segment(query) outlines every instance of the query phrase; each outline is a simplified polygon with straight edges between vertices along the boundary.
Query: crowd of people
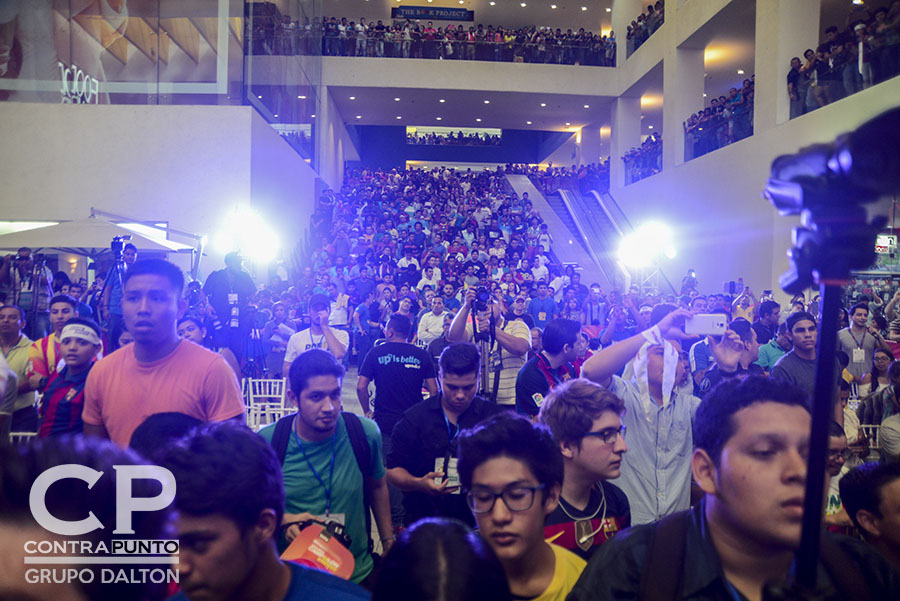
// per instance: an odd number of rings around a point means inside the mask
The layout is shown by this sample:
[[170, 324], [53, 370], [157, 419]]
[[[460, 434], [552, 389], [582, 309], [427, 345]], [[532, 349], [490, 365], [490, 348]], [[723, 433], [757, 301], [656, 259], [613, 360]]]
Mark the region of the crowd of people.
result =
[[302, 24], [285, 15], [281, 21], [271, 18], [259, 18], [248, 24], [247, 43], [253, 54], [295, 55], [320, 53], [324, 56], [377, 57], [491, 61], [603, 66], [615, 66], [616, 43], [614, 34], [593, 33], [582, 28], [577, 30], [535, 26], [515, 28], [481, 24], [435, 27], [433, 22], [367, 20], [361, 17], [358, 22], [346, 18], [324, 17], [321, 22]]
[[635, 51], [664, 23], [665, 17], [665, 5], [664, 0], [659, 0], [653, 4], [648, 4], [646, 13], [641, 14], [627, 26], [626, 36], [627, 44], [627, 56], [629, 56]]
[[628, 185], [660, 172], [662, 168], [662, 134], [654, 133], [647, 136], [639, 146], [628, 150], [622, 158], [625, 168], [625, 184]]
[[[423, 278], [449, 283], [423, 315], [411, 308], [414, 292], [394, 303], [392, 269], [379, 260], [370, 280], [366, 260], [337, 293], [340, 249], [326, 247], [299, 277], [325, 287], [304, 299], [308, 328], [291, 333], [286, 300], [271, 304], [272, 335], [284, 340], [288, 401], [297, 409], [256, 432], [244, 425], [245, 406], [238, 379], [223, 354], [184, 330], [183, 309], [205, 293], [211, 314], [239, 335], [246, 301], [264, 307], [282, 276], [260, 290], [233, 253], [202, 287], [186, 283], [179, 267], [160, 259], [129, 260], [121, 278], [121, 320], [134, 340], [115, 351], [104, 348], [104, 332], [61, 288], [49, 301], [51, 335], [32, 343], [23, 339], [25, 287], [17, 286], [0, 310], [1, 379], [0, 428], [19, 419], [18, 397], [40, 405], [38, 437], [18, 446], [0, 445], [0, 544], [12, 559], [22, 552], [21, 540], [46, 540], [46, 523], [30, 511], [38, 479], [51, 467], [74, 463], [106, 474], [95, 487], [81, 482], [45, 488], [43, 500], [51, 514], [111, 519], [130, 469], [152, 463], [171, 473], [171, 504], [159, 503], [145, 470], [131, 494], [148, 498], [129, 535], [131, 539], [178, 539], [177, 578], [40, 580], [42, 598], [105, 599], [304, 599], [604, 600], [645, 597], [649, 573], [663, 590], [695, 599], [699, 581], [710, 599], [761, 599], [766, 584], [786, 581], [801, 538], [817, 348], [818, 299], [796, 295], [785, 309], [766, 292], [759, 298], [739, 279], [730, 294], [702, 294], [694, 271], [687, 272], [678, 295], [633, 287], [626, 291], [585, 287], [575, 271], [551, 288], [541, 271], [533, 296], [524, 283], [516, 294], [481, 294], [489, 278], [464, 269], [471, 282], [456, 299], [449, 255], [439, 277], [428, 264]], [[824, 470], [828, 489], [818, 586], [825, 598], [881, 600], [900, 594], [900, 468], [900, 363], [893, 354], [900, 346], [900, 290], [888, 299], [872, 293], [843, 310], [848, 324], [837, 333], [841, 364]], [[339, 195], [325, 191], [316, 217], [329, 218], [334, 237], [373, 218], [386, 232], [394, 210], [416, 218], [400, 254], [408, 267], [419, 259], [411, 247], [428, 222], [433, 250], [444, 215], [434, 216], [434, 194], [448, 199], [448, 211], [473, 215], [461, 223], [474, 244], [495, 225], [491, 216], [477, 228], [479, 209], [529, 210], [499, 186], [500, 173], [350, 171]], [[355, 376], [360, 413], [343, 411], [349, 334], [330, 322], [351, 293], [374, 299], [378, 285], [390, 305], [385, 323], [369, 313], [365, 321], [381, 339], [362, 354]], [[4, 592], [38, 594], [26, 562], [10, 560], [2, 582]], [[687, 335], [686, 321], [709, 313], [721, 315], [728, 325], [722, 335]], [[86, 544], [113, 543], [112, 528], [99, 528]], [[878, 423], [877, 439], [866, 433], [871, 419]], [[416, 338], [438, 334], [425, 349]], [[865, 396], [848, 403], [854, 387]]]
[[501, 143], [501, 134], [477, 133], [463, 133], [461, 130], [455, 133], [451, 132], [445, 134], [433, 132], [417, 132], [415, 133], [407, 133], [407, 144], [418, 145], [441, 145], [464, 146], [499, 146]]
[[741, 88], [730, 88], [729, 93], [712, 99], [709, 106], [691, 116], [683, 124], [685, 136], [685, 161], [695, 158], [750, 136], [753, 134], [753, 116], [755, 79], [753, 75], [751, 78], [745, 79]]
[[527, 175], [537, 189], [545, 195], [555, 194], [560, 188], [574, 188], [586, 195], [593, 189], [603, 193], [609, 189], [609, 159], [596, 163], [558, 167], [550, 164], [543, 168], [535, 165], [517, 164], [507, 166], [506, 171], [513, 174]]
[[825, 32], [825, 38], [817, 48], [804, 50], [803, 58], [792, 57], [787, 80], [791, 119], [807, 113], [893, 77], [900, 73], [900, 1], [892, 0], [873, 9], [870, 5], [854, 7], [844, 26], [830, 25]]

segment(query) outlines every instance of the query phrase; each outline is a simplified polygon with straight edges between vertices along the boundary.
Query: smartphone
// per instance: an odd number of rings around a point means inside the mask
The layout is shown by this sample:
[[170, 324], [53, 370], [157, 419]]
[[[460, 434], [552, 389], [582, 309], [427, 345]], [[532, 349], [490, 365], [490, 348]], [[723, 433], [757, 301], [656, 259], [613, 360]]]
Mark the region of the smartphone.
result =
[[709, 335], [720, 335], [724, 334], [727, 326], [727, 316], [720, 313], [712, 314], [698, 314], [686, 320], [684, 331], [688, 334], [704, 336]]

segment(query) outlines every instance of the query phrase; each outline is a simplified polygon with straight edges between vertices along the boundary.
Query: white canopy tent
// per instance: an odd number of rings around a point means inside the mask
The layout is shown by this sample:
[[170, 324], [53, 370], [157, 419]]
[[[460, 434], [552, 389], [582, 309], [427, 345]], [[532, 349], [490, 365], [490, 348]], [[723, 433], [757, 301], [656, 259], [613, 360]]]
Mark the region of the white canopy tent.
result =
[[8, 234], [0, 235], [0, 249], [16, 249], [22, 247], [28, 247], [34, 250], [51, 249], [94, 258], [108, 251], [113, 238], [119, 236], [131, 236], [130, 242], [140, 251], [183, 252], [191, 252], [196, 250], [191, 246], [167, 240], [150, 238], [126, 227], [94, 217], [85, 219], [63, 222], [57, 224]]

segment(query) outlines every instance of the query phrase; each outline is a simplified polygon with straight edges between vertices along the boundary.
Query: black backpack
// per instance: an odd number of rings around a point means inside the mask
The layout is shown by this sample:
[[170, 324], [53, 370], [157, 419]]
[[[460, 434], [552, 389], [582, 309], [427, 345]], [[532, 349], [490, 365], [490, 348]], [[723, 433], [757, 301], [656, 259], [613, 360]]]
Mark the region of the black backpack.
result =
[[[372, 479], [369, 474], [372, 459], [371, 452], [361, 421], [356, 414], [349, 412], [342, 412], [341, 415], [346, 427], [357, 465], [363, 477], [363, 496], [366, 532], [369, 540], [368, 546], [371, 553], [374, 544], [371, 538], [371, 514], [370, 510], [371, 500], [370, 494]], [[279, 461], [283, 465], [291, 435], [293, 423], [296, 413], [280, 418], [276, 424], [271, 442]]]
[[[639, 599], [643, 601], [677, 601], [681, 599], [681, 579], [684, 569], [686, 557], [685, 543], [692, 513], [688, 510], [670, 515], [655, 523], [653, 537], [645, 563], [646, 568], [641, 576]], [[831, 538], [822, 536], [820, 546], [820, 559], [842, 599], [869, 600], [873, 599], [866, 581], [858, 567], [844, 551]], [[652, 572], [648, 566], [654, 566]]]

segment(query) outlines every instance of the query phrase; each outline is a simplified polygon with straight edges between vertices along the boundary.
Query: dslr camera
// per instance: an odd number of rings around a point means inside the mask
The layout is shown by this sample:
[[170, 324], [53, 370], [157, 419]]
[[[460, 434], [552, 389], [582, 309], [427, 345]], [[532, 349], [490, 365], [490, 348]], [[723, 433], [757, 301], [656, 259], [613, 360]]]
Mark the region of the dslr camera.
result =
[[489, 306], [493, 301], [490, 291], [487, 287], [481, 286], [476, 289], [476, 297], [474, 303], [474, 309], [478, 312], [487, 311]]

